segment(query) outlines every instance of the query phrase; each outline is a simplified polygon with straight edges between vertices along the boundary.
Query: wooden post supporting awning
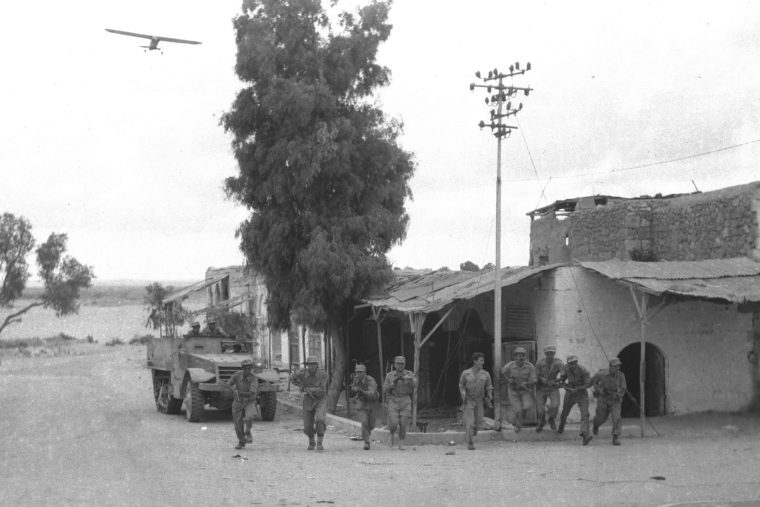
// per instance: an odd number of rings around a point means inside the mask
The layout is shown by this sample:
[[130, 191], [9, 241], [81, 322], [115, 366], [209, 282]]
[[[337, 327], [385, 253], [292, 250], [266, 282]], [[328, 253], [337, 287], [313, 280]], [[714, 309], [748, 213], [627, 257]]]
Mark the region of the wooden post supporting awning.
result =
[[[639, 401], [641, 438], [644, 438], [645, 412], [645, 389], [646, 367], [645, 355], [646, 343], [647, 325], [662, 308], [668, 304], [667, 300], [662, 300], [657, 306], [650, 310], [648, 309], [649, 299], [649, 293], [642, 291], [637, 291], [633, 286], [629, 285], [630, 292], [632, 297], [639, 317], [640, 327], [640, 363], [639, 367], [640, 373], [639, 381], [640, 385], [639, 387], [640, 397]], [[641, 299], [638, 299], [639, 294]]]
[[[452, 313], [454, 306], [452, 305], [423, 339], [422, 334], [422, 328], [427, 314], [421, 313], [409, 313], [410, 326], [414, 334], [414, 360], [413, 371], [419, 382], [419, 373], [420, 351], [422, 347], [430, 338], [434, 333]], [[412, 428], [416, 428], [417, 416], [417, 386], [415, 386], [413, 394], [412, 405]]]
[[382, 340], [381, 325], [387, 314], [383, 315], [381, 308], [371, 307], [372, 317], [376, 324], [377, 341], [379, 361], [379, 385], [382, 386], [384, 382], [384, 370], [383, 351]]

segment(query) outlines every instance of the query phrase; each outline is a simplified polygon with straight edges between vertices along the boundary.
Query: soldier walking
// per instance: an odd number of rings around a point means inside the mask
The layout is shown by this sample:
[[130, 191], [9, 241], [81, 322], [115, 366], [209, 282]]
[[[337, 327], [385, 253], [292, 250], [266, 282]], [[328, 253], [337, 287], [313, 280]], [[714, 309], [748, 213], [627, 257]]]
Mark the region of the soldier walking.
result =
[[390, 432], [390, 447], [395, 446], [395, 434], [398, 429], [399, 436], [398, 446], [399, 450], [405, 450], [403, 443], [405, 439], [409, 422], [411, 418], [412, 404], [416, 403], [415, 392], [417, 380], [413, 372], [405, 369], [406, 359], [402, 356], [396, 356], [394, 360], [394, 369], [386, 376], [383, 387], [383, 394], [387, 396], [388, 427]]
[[599, 428], [610, 415], [612, 424], [612, 445], [621, 445], [619, 439], [622, 429], [621, 406], [623, 397], [627, 388], [625, 376], [620, 370], [621, 361], [616, 356], [609, 361], [609, 369], [599, 371], [593, 378], [594, 394], [597, 398], [596, 412], [593, 423], [593, 434], [597, 436]]
[[377, 388], [377, 384], [374, 378], [366, 374], [366, 366], [358, 363], [355, 367], [355, 372], [351, 387], [351, 393], [353, 396], [354, 407], [358, 421], [361, 423], [362, 432], [362, 436], [364, 443], [364, 450], [370, 450], [370, 434], [374, 428], [377, 409], [377, 401], [379, 397]]
[[524, 347], [517, 347], [514, 352], [515, 360], [508, 363], [502, 368], [501, 372], [508, 385], [508, 396], [509, 402], [512, 412], [512, 422], [516, 433], [520, 431], [527, 411], [533, 406], [534, 400], [533, 387], [537, 381], [537, 374], [535, 366], [526, 360], [527, 353]]
[[[539, 420], [536, 428], [536, 432], [541, 432], [547, 421], [546, 417], [548, 414], [548, 421], [551, 429], [556, 430], [555, 418], [558, 412], [560, 400], [558, 382], [557, 378], [564, 367], [564, 363], [560, 360], [555, 358], [556, 347], [552, 346], [548, 346], [543, 348], [545, 357], [537, 361], [536, 365], [537, 375], [537, 415]], [[547, 412], [546, 407], [547, 400], [550, 404]]]
[[475, 352], [472, 356], [473, 366], [469, 369], [464, 370], [460, 376], [459, 387], [463, 402], [463, 416], [468, 450], [475, 450], [473, 438], [483, 424], [484, 408], [484, 399], [489, 405], [493, 398], [493, 388], [490, 374], [482, 369], [485, 361], [483, 353]]
[[[300, 388], [304, 394], [303, 403], [303, 412], [304, 432], [310, 441], [306, 450], [323, 450], [323, 439], [326, 427], [327, 391], [328, 374], [323, 370], [319, 369], [319, 358], [310, 355], [305, 363], [306, 367], [291, 375], [291, 381]], [[317, 438], [316, 443], [314, 438], [315, 434]]]
[[561, 384], [559, 385], [565, 389], [565, 394], [563, 406], [560, 418], [560, 422], [557, 433], [563, 433], [567, 418], [573, 406], [577, 403], [581, 416], [581, 423], [580, 436], [582, 437], [584, 446], [588, 444], [593, 438], [589, 433], [589, 402], [587, 389], [591, 386], [590, 375], [589, 371], [584, 367], [578, 364], [578, 357], [570, 354], [567, 358], [567, 363], [559, 377]]
[[245, 447], [246, 443], [252, 443], [251, 427], [256, 411], [256, 397], [258, 385], [258, 380], [252, 373], [253, 362], [249, 359], [244, 359], [241, 363], [242, 371], [235, 372], [227, 381], [227, 386], [233, 391], [232, 417], [238, 443], [234, 448], [241, 449]]

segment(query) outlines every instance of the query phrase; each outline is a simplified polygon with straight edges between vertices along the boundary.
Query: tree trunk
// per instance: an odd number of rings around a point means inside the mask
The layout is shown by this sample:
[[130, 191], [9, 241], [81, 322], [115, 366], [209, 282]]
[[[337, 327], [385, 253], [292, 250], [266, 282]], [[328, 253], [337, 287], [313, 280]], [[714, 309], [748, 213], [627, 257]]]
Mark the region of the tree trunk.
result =
[[345, 376], [346, 354], [345, 350], [346, 340], [343, 330], [338, 324], [329, 324], [327, 330], [331, 338], [334, 355], [332, 363], [332, 371], [330, 372], [332, 380], [327, 393], [328, 412], [334, 414], [336, 410], [338, 401], [343, 387], [343, 381]]

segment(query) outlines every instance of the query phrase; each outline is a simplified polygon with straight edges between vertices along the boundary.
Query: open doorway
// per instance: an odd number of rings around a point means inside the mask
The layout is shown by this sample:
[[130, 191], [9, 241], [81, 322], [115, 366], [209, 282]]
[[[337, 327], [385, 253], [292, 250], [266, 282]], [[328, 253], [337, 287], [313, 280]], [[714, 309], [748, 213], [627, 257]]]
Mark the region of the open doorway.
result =
[[[647, 342], [645, 348], [645, 415], [651, 417], [666, 415], [665, 360], [664, 355], [658, 347]], [[635, 400], [636, 404], [626, 395], [623, 400], [621, 410], [622, 417], [636, 417], [640, 415], [638, 404], [640, 400], [640, 351], [641, 345], [637, 342], [626, 346], [617, 356], [621, 362], [621, 371], [625, 374], [628, 390]]]

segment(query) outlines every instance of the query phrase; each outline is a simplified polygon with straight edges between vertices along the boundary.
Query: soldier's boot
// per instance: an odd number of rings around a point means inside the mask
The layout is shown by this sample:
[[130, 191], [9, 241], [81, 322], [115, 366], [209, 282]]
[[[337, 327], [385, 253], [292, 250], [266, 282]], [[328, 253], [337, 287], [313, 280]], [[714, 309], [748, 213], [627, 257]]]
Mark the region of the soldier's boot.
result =
[[315, 438], [311, 437], [309, 439], [309, 444], [307, 448], [307, 450], [313, 450], [316, 448], [316, 444], [314, 439]]
[[593, 436], [585, 434], [582, 434], [583, 443], [581, 444], [584, 446], [588, 445], [588, 444], [593, 438]]
[[246, 421], [245, 426], [245, 439], [247, 443], [252, 443], [253, 441], [251, 431], [251, 423]]
[[554, 417], [550, 417], [548, 420], [551, 430], [557, 430], [556, 425]]
[[390, 432], [389, 441], [389, 447], [391, 447], [391, 448], [395, 446], [395, 432]]
[[403, 440], [399, 439], [398, 448], [400, 450], [406, 450], [405, 446], [403, 444]]
[[235, 449], [243, 449], [245, 447], [246, 443], [244, 441], [240, 441], [235, 447]]
[[363, 449], [366, 450], [370, 450], [370, 443], [369, 441], [365, 441], [364, 444]]
[[319, 451], [320, 451], [324, 450], [323, 445], [323, 436], [319, 435], [317, 437], [316, 449]]
[[561, 418], [560, 423], [556, 433], [561, 434], [564, 432], [565, 423], [565, 420], [562, 420]]
[[612, 445], [618, 446], [622, 444], [621, 443], [618, 436], [617, 435], [613, 435]]
[[599, 425], [595, 422], [594, 421], [592, 429], [593, 435], [598, 435], [599, 429]]

